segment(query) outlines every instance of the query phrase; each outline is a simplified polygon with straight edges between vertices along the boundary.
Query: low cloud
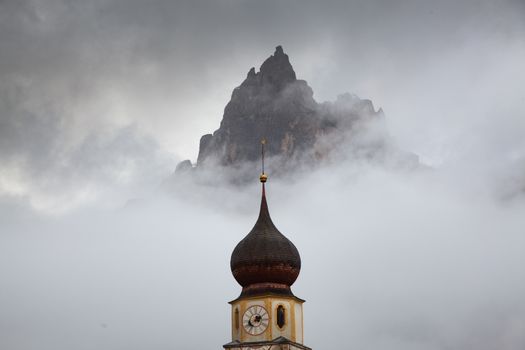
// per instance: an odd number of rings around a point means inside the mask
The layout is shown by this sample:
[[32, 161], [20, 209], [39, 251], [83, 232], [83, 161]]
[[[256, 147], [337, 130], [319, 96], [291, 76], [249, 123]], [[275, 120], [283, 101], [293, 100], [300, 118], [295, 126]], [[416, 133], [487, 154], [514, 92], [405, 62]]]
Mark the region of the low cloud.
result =
[[[373, 101], [376, 108], [383, 107], [392, 141], [433, 168], [417, 170], [358, 159], [345, 154], [321, 168], [306, 168], [290, 181], [271, 171], [268, 189], [270, 210], [277, 226], [297, 245], [304, 264], [293, 292], [305, 299], [305, 343], [314, 348], [522, 350], [525, 346], [524, 209], [523, 61], [523, 4], [518, 1], [404, 2], [392, 6], [376, 2], [237, 2], [124, 2], [4, 1], [0, 3], [0, 267], [0, 347], [12, 350], [213, 348], [230, 341], [228, 302], [241, 292], [229, 270], [229, 257], [236, 243], [248, 233], [257, 216], [260, 187], [200, 186], [185, 181], [175, 196], [167, 195], [159, 186], [172, 172], [177, 161], [196, 155], [200, 135], [216, 130], [224, 104], [250, 68], [267, 57], [275, 46], [282, 43], [298, 75], [310, 83], [318, 101], [331, 100], [345, 90]], [[229, 173], [210, 173], [219, 184]], [[257, 180], [258, 164], [251, 170]]]
[[[522, 276], [524, 235], [523, 200], [500, 202], [488, 190], [466, 191], [440, 170], [409, 171], [388, 169], [375, 165], [346, 162], [315, 171], [293, 184], [270, 176], [268, 190], [270, 210], [276, 224], [297, 246], [302, 256], [303, 269], [293, 291], [305, 300], [305, 343], [315, 348], [335, 349], [350, 346], [377, 349], [461, 349], [475, 347], [479, 349], [521, 349], [525, 343], [525, 304], [522, 297], [525, 287]], [[175, 347], [193, 349], [217, 347], [229, 341], [229, 311], [227, 301], [236, 297], [241, 290], [229, 272], [229, 257], [235, 245], [252, 227], [258, 210], [260, 190], [255, 183], [239, 191], [234, 188], [188, 187], [186, 194], [196, 193], [193, 201], [164, 197], [150, 197], [118, 211], [84, 210], [53, 219], [19, 215], [3, 220], [0, 253], [5, 286], [0, 294], [2, 347], [13, 349], [121, 349], [162, 348]], [[326, 334], [346, 334], [330, 337]]]

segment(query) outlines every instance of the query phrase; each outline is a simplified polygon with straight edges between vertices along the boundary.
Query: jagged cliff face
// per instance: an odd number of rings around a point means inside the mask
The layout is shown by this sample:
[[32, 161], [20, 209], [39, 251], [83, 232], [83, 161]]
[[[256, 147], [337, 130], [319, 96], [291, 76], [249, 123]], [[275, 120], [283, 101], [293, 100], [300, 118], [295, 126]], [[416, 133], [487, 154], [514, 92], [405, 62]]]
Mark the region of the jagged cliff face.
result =
[[[282, 47], [278, 45], [274, 54], [264, 61], [258, 73], [252, 67], [243, 83], [233, 91], [231, 99], [226, 106], [220, 126], [214, 133], [202, 136], [196, 168], [205, 168], [212, 165], [235, 166], [247, 161], [256, 161], [260, 159], [260, 145], [259, 141], [263, 138], [267, 140], [267, 153], [269, 157], [276, 156], [290, 168], [304, 160], [315, 161], [329, 156], [332, 152], [358, 133], [365, 122], [376, 121], [382, 122], [383, 114], [381, 110], [376, 112], [370, 100], [362, 100], [352, 95], [346, 94], [339, 96], [336, 101], [319, 104], [313, 99], [313, 92], [305, 80], [298, 80], [288, 57], [283, 51]], [[381, 136], [365, 147], [371, 148], [366, 152], [376, 152], [383, 147], [384, 136]], [[176, 168], [180, 170], [192, 168], [190, 161], [184, 161]]]
[[229, 165], [248, 160], [257, 160], [260, 156], [260, 147], [259, 140], [263, 138], [267, 139], [267, 151], [269, 155], [283, 155], [287, 157], [294, 157], [313, 146], [320, 126], [320, 121], [317, 117], [318, 106], [313, 97], [313, 92], [306, 82], [297, 79], [288, 57], [279, 45], [273, 56], [269, 57], [262, 65], [258, 74], [252, 67], [243, 83], [233, 91], [231, 100], [225, 107], [224, 116], [219, 129], [213, 134], [204, 135], [201, 139], [198, 160], [198, 167], [210, 161], [217, 161], [223, 165]]

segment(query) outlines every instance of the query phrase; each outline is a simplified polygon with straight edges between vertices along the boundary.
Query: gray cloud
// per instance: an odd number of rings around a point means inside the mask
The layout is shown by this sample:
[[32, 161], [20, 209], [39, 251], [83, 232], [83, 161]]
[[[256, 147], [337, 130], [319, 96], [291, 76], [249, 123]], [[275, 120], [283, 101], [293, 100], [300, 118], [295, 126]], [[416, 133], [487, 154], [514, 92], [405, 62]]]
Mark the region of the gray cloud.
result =
[[[268, 191], [272, 216], [280, 230], [296, 243], [302, 255], [303, 269], [294, 290], [297, 295], [307, 299], [305, 315], [305, 343], [315, 348], [338, 349], [349, 345], [377, 349], [461, 349], [473, 347], [481, 349], [521, 349], [525, 343], [525, 306], [522, 296], [525, 291], [522, 275], [524, 235], [523, 200], [504, 204], [495, 201], [488, 191], [478, 193], [478, 197], [460, 189], [441, 172], [413, 172], [386, 170], [380, 167], [345, 163], [314, 172], [294, 185], [271, 178]], [[9, 349], [64, 349], [71, 348], [128, 349], [176, 347], [190, 349], [219, 346], [229, 340], [229, 311], [227, 301], [236, 297], [240, 289], [229, 272], [229, 257], [234, 246], [252, 227], [258, 209], [259, 187], [255, 184], [243, 190], [187, 188], [188, 192], [199, 191], [200, 200], [191, 202], [154, 198], [117, 212], [86, 210], [51, 220], [31, 215], [6, 218], [0, 248], [4, 286], [1, 291], [0, 344]]]
[[[232, 88], [240, 83], [249, 68], [263, 61], [278, 43], [289, 53], [299, 77], [309, 81], [319, 101], [333, 99], [337, 94], [348, 91], [373, 100], [375, 105], [384, 108], [390, 132], [403, 148], [416, 153], [426, 162], [434, 166], [452, 162], [464, 164], [469, 170], [486, 163], [485, 173], [499, 167], [516, 179], [523, 152], [523, 96], [520, 86], [525, 70], [524, 25], [521, 19], [525, 10], [521, 1], [506, 1], [495, 4], [491, 1], [433, 2], [330, 1], [271, 1], [262, 3], [249, 1], [88, 1], [5, 1], [0, 4], [0, 72], [1, 156], [10, 162], [24, 158], [31, 168], [19, 174], [4, 170], [3, 193], [16, 179], [28, 178], [44, 163], [58, 162], [59, 158], [42, 157], [42, 151], [54, 148], [65, 154], [91, 135], [105, 129], [109, 134], [133, 124], [142, 133], [153, 137], [161, 150], [173, 154], [173, 158], [196, 158], [199, 137], [216, 129]], [[496, 178], [506, 178], [506, 174], [494, 174]]]
[[[524, 4], [520, 1], [449, 1], [437, 2], [323, 1], [49, 1], [0, 1], [0, 273], [3, 283], [0, 293], [0, 347], [12, 349], [74, 349], [193, 348], [216, 347], [228, 341], [229, 310], [225, 302], [240, 292], [228, 270], [229, 252], [253, 223], [258, 189], [244, 189], [243, 195], [230, 188], [187, 188], [188, 202], [153, 197], [152, 189], [173, 170], [176, 159], [196, 156], [199, 137], [216, 129], [232, 88], [241, 82], [249, 68], [262, 62], [278, 43], [284, 46], [298, 75], [313, 87], [316, 99], [322, 102], [348, 90], [384, 108], [390, 134], [405, 149], [419, 154], [435, 171], [411, 172], [349, 162], [302, 176], [295, 185], [270, 178], [270, 204], [276, 223], [299, 247], [305, 265], [294, 291], [306, 299], [305, 342], [315, 348], [365, 347], [375, 349], [522, 349], [524, 345], [523, 222], [524, 107], [522, 83], [525, 79]], [[131, 197], [146, 198], [122, 210], [113, 211]], [[48, 213], [68, 213], [48, 218]]]

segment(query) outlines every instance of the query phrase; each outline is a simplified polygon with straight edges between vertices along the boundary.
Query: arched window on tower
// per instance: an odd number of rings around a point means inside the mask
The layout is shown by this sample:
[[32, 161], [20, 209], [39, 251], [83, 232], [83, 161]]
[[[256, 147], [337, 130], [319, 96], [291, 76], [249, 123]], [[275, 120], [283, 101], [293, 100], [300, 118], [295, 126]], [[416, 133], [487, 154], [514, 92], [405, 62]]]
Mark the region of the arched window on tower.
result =
[[235, 329], [238, 330], [239, 328], [239, 310], [240, 309], [236, 308], [234, 314], [235, 312], [234, 319], [235, 325]]
[[285, 324], [285, 308], [281, 305], [280, 304], [277, 308], [277, 324], [279, 328], [283, 328]]

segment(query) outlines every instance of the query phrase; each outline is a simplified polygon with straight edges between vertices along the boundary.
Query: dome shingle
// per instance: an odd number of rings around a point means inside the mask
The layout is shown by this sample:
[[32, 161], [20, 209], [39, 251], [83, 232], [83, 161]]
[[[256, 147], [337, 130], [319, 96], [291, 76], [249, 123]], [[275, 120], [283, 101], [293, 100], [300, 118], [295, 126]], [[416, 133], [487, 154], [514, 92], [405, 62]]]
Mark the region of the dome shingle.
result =
[[249, 295], [265, 293], [274, 293], [292, 295], [290, 287], [298, 277], [301, 266], [301, 261], [299, 253], [295, 245], [280, 232], [273, 223], [270, 216], [266, 199], [264, 183], [263, 182], [261, 204], [259, 216], [254, 226], [245, 238], [238, 243], [232, 254], [230, 264], [233, 275], [243, 289], [242, 295]]

